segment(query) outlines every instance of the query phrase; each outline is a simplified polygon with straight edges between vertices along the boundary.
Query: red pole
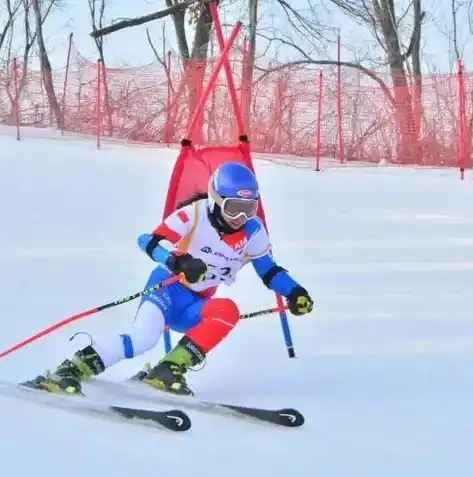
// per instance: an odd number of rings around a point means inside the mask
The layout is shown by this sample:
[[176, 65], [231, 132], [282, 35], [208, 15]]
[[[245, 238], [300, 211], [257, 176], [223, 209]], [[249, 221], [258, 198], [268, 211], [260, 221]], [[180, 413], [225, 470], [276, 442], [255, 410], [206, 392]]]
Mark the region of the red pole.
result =
[[245, 38], [243, 50], [242, 61], [242, 68], [241, 73], [242, 75], [240, 85], [240, 108], [242, 112], [242, 116], [244, 115], [246, 116], [242, 118], [245, 123], [245, 118], [247, 123], [245, 126], [245, 130], [250, 137], [250, 121], [248, 117], [246, 117], [248, 113], [248, 91], [249, 85], [247, 81], [247, 69], [248, 47], [248, 40], [249, 39]]
[[246, 70], [248, 54], [248, 40], [245, 38], [243, 49], [242, 60], [242, 73], [240, 88], [240, 103], [244, 105], [244, 97], [246, 85]]
[[342, 164], [344, 160], [343, 146], [342, 123], [341, 85], [341, 42], [340, 35], [338, 35], [337, 44], [337, 86], [336, 109], [337, 122], [338, 140], [338, 159]]
[[66, 93], [67, 89], [68, 77], [70, 65], [70, 59], [71, 55], [72, 43], [73, 33], [71, 32], [69, 36], [68, 53], [67, 51], [66, 67], [63, 87], [62, 106], [63, 117], [64, 119], [63, 124], [62, 133], [63, 135], [65, 131], [66, 115]]
[[[239, 137], [245, 133], [245, 128], [240, 105], [237, 95], [234, 79], [227, 56], [224, 61], [224, 67], [228, 85], [230, 97], [232, 102], [239, 132]], [[221, 54], [224, 52], [225, 44], [222, 27], [219, 16], [217, 6], [215, 0], [210, 1], [210, 10], [215, 27], [215, 31]]]
[[169, 51], [166, 58], [167, 70], [167, 87], [166, 110], [166, 121], [164, 135], [164, 143], [168, 145], [170, 144], [171, 136], [170, 131], [171, 133], [171, 123], [172, 119], [171, 112], [171, 97], [173, 86], [172, 87], [171, 70], [171, 51]]
[[191, 137], [199, 120], [200, 120], [204, 107], [210, 93], [214, 86], [220, 71], [229, 54], [231, 48], [236, 39], [236, 38], [240, 31], [242, 26], [242, 22], [237, 22], [234, 27], [231, 33], [227, 43], [221, 53], [214, 70], [209, 78], [207, 86], [200, 97], [196, 108], [187, 130], [187, 138]]
[[111, 111], [111, 107], [109, 90], [108, 85], [108, 77], [107, 68], [103, 60], [101, 61], [102, 69], [101, 75], [102, 79], [102, 92], [103, 90], [102, 98], [106, 101], [101, 103], [104, 104], [104, 108], [102, 108], [102, 135], [104, 135], [104, 130], [103, 117], [106, 115], [109, 119], [107, 123], [107, 134], [110, 136], [112, 132], [109, 127], [113, 127], [111, 117], [112, 119]]
[[15, 91], [14, 106], [13, 104], [16, 122], [16, 130], [17, 134], [16, 139], [20, 141], [20, 111], [19, 98], [20, 94], [19, 89], [19, 80], [18, 63], [15, 57], [13, 60], [13, 69], [14, 87]]
[[97, 61], [97, 93], [96, 114], [97, 118], [96, 131], [96, 144], [98, 150], [101, 146], [101, 126], [102, 122], [101, 93], [102, 84], [101, 77], [102, 69], [101, 65], [101, 61], [99, 58]]
[[461, 180], [465, 180], [466, 154], [465, 122], [465, 105], [464, 84], [463, 65], [462, 61], [458, 58], [457, 65], [458, 91], [458, 130], [459, 154], [459, 158], [460, 176]]
[[318, 109], [317, 116], [316, 149], [316, 170], [320, 172], [321, 158], [321, 133], [323, 101], [323, 73], [321, 70], [319, 74], [318, 95]]
[[282, 123], [284, 119], [283, 114], [284, 109], [283, 106], [283, 93], [282, 80], [280, 76], [276, 85], [275, 106], [274, 110], [275, 126], [275, 133], [273, 137], [273, 149], [276, 145], [276, 152], [281, 152], [282, 144], [282, 133], [285, 129]]

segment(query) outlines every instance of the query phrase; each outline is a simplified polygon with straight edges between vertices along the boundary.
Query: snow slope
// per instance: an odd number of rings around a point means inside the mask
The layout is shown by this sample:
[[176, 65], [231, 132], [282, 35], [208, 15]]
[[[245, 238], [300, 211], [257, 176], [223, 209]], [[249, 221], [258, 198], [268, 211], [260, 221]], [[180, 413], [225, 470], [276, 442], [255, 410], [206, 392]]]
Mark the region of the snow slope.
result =
[[[287, 359], [277, 315], [247, 321], [212, 355], [204, 369], [189, 376], [190, 383], [201, 396], [235, 403], [298, 408], [307, 416], [304, 428], [283, 429], [191, 412], [193, 430], [177, 434], [83, 416], [0, 396], [2, 475], [18, 477], [41, 473], [54, 477], [105, 476], [275, 476], [300, 475], [327, 477], [421, 477], [470, 476], [472, 471], [471, 440], [473, 433], [473, 321], [471, 301], [473, 262], [473, 182], [459, 181], [457, 171], [337, 168], [318, 173], [260, 161], [256, 163], [277, 258], [312, 292], [318, 306], [312, 316], [291, 318], [298, 360]], [[11, 137], [0, 137], [0, 201], [2, 224], [0, 231], [0, 295], [2, 306], [0, 350], [69, 315], [140, 290], [153, 264], [135, 247], [137, 235], [152, 228], [159, 220], [176, 151], [106, 144], [97, 152], [92, 141], [32, 139], [17, 142]], [[136, 302], [98, 314], [61, 330], [2, 360], [0, 380], [20, 381], [53, 366], [89, 341], [84, 333], [69, 341], [74, 333], [84, 331], [95, 335], [126, 331], [133, 318]], [[238, 299], [243, 313], [274, 305], [274, 295], [259, 284], [250, 266], [231, 289], [221, 291]], [[136, 371], [144, 361], [162, 356], [162, 344], [156, 350], [108, 370], [103, 379], [119, 380]], [[90, 395], [105, 400], [104, 392], [90, 387]], [[138, 402], [109, 396], [114, 404]]]

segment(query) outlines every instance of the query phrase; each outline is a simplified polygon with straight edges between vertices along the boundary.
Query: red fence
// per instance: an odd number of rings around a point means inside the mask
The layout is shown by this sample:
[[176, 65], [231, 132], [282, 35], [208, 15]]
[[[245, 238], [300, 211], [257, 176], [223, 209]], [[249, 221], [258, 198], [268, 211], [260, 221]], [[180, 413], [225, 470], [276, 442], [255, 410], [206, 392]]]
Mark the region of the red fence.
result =
[[[393, 86], [390, 75], [370, 73], [344, 66], [338, 70], [335, 66], [305, 67], [281, 68], [262, 76], [261, 69], [257, 69], [252, 90], [249, 131], [253, 151], [258, 152], [304, 156], [316, 156], [326, 161], [413, 164], [428, 166], [471, 167], [470, 154], [473, 123], [473, 85], [469, 76], [460, 72], [455, 75], [423, 76], [421, 85], [412, 78]], [[107, 136], [148, 143], [177, 143], [184, 136], [192, 107], [192, 96], [198, 95], [202, 77], [209, 77], [213, 64], [197, 65], [188, 68], [187, 82], [183, 82], [184, 72], [177, 58], [166, 57], [168, 71], [158, 62], [143, 67], [119, 69], [101, 68], [81, 56], [72, 43], [66, 69], [52, 71], [54, 87], [65, 118], [64, 129], [73, 132]], [[24, 69], [21, 64], [14, 63], [0, 73], [0, 123], [46, 127], [54, 124], [42, 78], [39, 72]], [[215, 88], [207, 103], [198, 142], [209, 144], [233, 142], [237, 131], [224, 76], [222, 72]], [[230, 62], [240, 97], [244, 101], [249, 89], [242, 84], [242, 53], [233, 49]]]

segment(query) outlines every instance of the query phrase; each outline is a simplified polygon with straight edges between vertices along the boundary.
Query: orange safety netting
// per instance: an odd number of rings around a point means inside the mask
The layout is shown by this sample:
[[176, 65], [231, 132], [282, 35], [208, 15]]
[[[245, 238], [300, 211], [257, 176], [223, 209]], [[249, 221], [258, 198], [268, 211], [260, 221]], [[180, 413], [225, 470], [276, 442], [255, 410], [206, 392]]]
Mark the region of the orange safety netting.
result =
[[[268, 65], [258, 64], [253, 84], [247, 129], [250, 137], [253, 152], [311, 157], [318, 156], [320, 162], [383, 163], [471, 167], [469, 156], [473, 118], [472, 102], [473, 86], [471, 77], [460, 70], [456, 75], [422, 76], [421, 83], [412, 77], [393, 79], [390, 75], [373, 73], [371, 77], [361, 70], [342, 66], [339, 79], [336, 66], [279, 68], [271, 64], [273, 71], [262, 76], [261, 68]], [[179, 59], [170, 56], [166, 58], [168, 72], [159, 62], [136, 68], [102, 68], [82, 57], [72, 43], [67, 68], [52, 71], [52, 80], [65, 121], [63, 126], [66, 131], [150, 143], [172, 144], [180, 141], [184, 135], [201, 89], [213, 68], [213, 60], [205, 64], [189, 63], [185, 69]], [[13, 63], [0, 72], [0, 123], [39, 126], [56, 126], [40, 72], [28, 70], [19, 63]], [[208, 145], [236, 142], [238, 133], [225, 79], [222, 71], [207, 104], [193, 143]], [[233, 47], [229, 59], [240, 101], [247, 101], [249, 87], [242, 83], [244, 59], [242, 48]]]

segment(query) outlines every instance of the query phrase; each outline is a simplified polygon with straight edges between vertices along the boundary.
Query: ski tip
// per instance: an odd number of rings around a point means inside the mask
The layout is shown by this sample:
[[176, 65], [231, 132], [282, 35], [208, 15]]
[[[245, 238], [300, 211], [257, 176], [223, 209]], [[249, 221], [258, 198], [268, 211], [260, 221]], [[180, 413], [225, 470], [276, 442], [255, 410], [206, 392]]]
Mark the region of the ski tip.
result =
[[169, 425], [169, 429], [170, 428], [175, 431], [186, 431], [190, 429], [192, 424], [190, 419], [188, 415], [184, 412], [180, 410], [176, 409], [170, 410], [165, 412], [165, 413], [169, 423], [174, 423]]
[[287, 427], [298, 427], [302, 426], [305, 422], [305, 418], [300, 412], [295, 409], [289, 408], [285, 408], [278, 411], [278, 413], [281, 424]]
[[174, 431], [188, 431], [191, 427], [191, 421], [188, 415], [184, 412], [177, 409], [173, 409], [165, 411], [158, 411], [127, 407], [117, 406], [110, 406], [109, 409], [123, 417], [130, 419], [137, 419], [143, 421], [152, 421], [169, 430]]

